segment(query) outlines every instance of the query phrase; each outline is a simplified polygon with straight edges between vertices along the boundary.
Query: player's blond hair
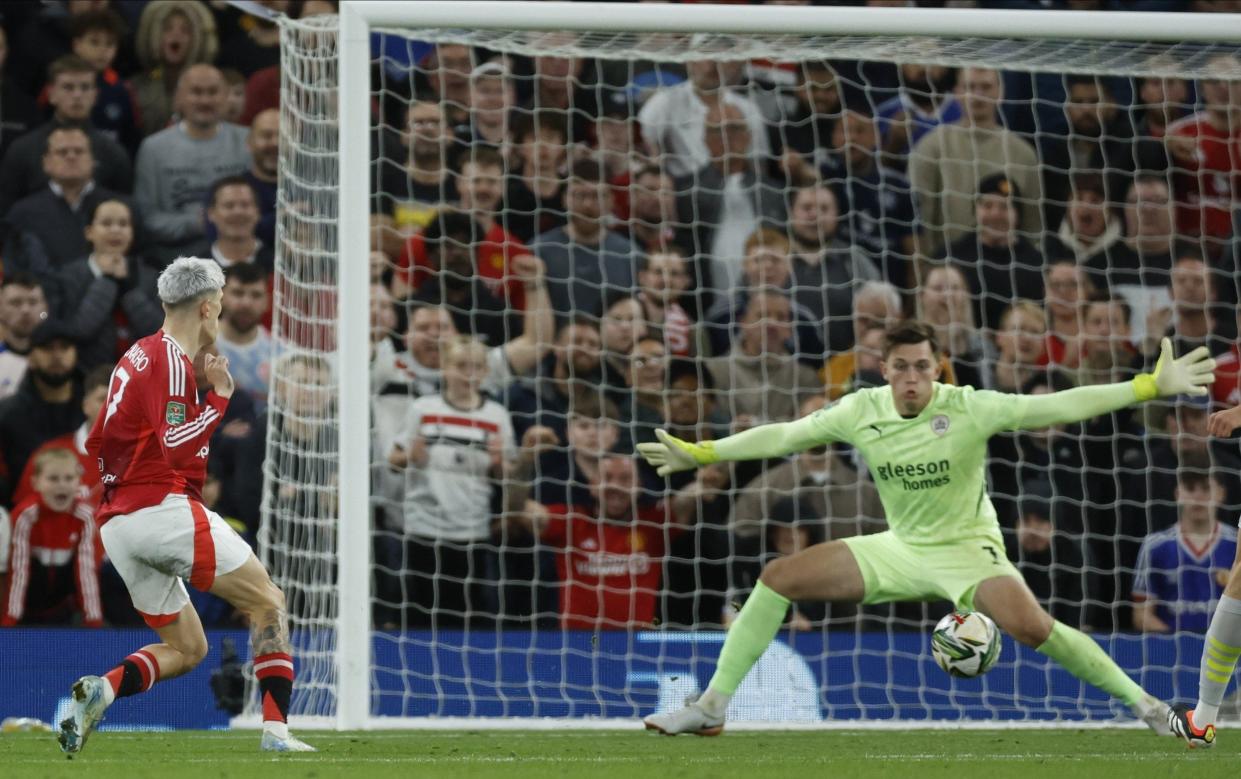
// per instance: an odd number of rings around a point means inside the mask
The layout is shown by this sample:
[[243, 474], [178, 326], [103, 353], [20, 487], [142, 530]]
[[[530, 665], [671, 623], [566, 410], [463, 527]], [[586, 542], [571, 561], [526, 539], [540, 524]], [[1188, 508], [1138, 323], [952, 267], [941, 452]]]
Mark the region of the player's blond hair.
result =
[[37, 476], [50, 464], [58, 461], [70, 464], [80, 472], [81, 467], [78, 458], [70, 449], [63, 447], [55, 447], [41, 451], [33, 459], [33, 474]]
[[188, 257], [179, 257], [160, 273], [157, 283], [158, 294], [162, 303], [169, 308], [176, 308], [188, 303], [197, 302], [205, 296], [223, 289], [225, 282], [225, 277], [218, 263], [211, 259]]

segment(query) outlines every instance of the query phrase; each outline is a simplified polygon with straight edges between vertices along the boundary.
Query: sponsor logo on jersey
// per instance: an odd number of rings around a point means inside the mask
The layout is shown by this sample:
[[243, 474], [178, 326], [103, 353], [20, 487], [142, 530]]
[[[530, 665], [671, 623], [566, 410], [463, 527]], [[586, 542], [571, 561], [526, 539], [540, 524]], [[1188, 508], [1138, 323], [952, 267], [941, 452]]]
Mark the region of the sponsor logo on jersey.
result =
[[943, 436], [948, 430], [950, 426], [950, 420], [948, 416], [944, 415], [937, 415], [931, 419], [930, 425], [931, 429], [937, 436]]
[[186, 420], [186, 405], [182, 402], [171, 401], [167, 404], [165, 416], [167, 425], [176, 426], [184, 424]]
[[899, 464], [885, 463], [873, 469], [876, 476], [882, 480], [899, 479], [905, 490], [919, 490], [947, 486], [950, 482], [950, 464], [947, 458], [943, 460], [909, 464]]

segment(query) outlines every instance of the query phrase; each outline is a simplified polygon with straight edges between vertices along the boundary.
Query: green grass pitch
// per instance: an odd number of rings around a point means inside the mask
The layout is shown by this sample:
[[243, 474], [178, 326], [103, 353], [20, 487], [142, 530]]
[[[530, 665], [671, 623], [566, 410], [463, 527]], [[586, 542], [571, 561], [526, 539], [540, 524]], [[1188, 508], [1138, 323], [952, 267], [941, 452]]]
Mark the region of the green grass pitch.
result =
[[1143, 730], [875, 730], [803, 732], [727, 732], [719, 738], [663, 737], [638, 731], [434, 731], [301, 734], [322, 751], [316, 754], [268, 755], [258, 752], [256, 732], [97, 733], [74, 761], [65, 760], [50, 734], [0, 734], [0, 776], [15, 779], [139, 779], [152, 776], [161, 779], [261, 779], [284, 777], [377, 779], [384, 777], [452, 779], [550, 777], [630, 778], [701, 777], [741, 779], [891, 777], [907, 779], [978, 777], [1001, 779], [1067, 779], [1071, 777], [1192, 777], [1199, 779], [1241, 776], [1241, 734], [1222, 732], [1220, 747], [1206, 751], [1190, 751], [1172, 737], [1159, 738]]

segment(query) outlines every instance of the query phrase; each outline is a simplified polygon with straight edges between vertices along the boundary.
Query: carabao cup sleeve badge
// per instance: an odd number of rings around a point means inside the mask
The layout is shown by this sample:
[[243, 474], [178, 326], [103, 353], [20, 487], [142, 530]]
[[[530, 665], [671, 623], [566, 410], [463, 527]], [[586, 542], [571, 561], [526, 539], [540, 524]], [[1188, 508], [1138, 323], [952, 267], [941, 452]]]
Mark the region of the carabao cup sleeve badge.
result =
[[172, 401], [167, 404], [165, 417], [167, 425], [176, 426], [183, 424], [186, 420], [186, 405], [180, 402]]

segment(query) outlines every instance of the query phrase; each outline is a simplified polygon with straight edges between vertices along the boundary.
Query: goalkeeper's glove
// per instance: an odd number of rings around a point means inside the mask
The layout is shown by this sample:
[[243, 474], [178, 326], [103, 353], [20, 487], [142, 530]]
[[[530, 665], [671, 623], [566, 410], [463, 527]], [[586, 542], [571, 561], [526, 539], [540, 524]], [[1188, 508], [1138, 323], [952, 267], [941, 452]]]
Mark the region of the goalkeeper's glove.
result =
[[659, 443], [646, 443], [637, 445], [637, 449], [650, 465], [656, 467], [658, 476], [666, 476], [672, 473], [691, 469], [720, 461], [715, 451], [713, 442], [693, 443], [682, 440], [670, 435], [662, 429], [656, 429], [655, 434]]
[[1199, 347], [1178, 358], [1174, 358], [1171, 340], [1165, 337], [1161, 342], [1161, 352], [1153, 372], [1141, 374], [1134, 379], [1135, 394], [1140, 402], [1160, 397], [1168, 397], [1182, 394], [1197, 395], [1208, 395], [1208, 387], [1214, 380], [1215, 363], [1206, 347]]

